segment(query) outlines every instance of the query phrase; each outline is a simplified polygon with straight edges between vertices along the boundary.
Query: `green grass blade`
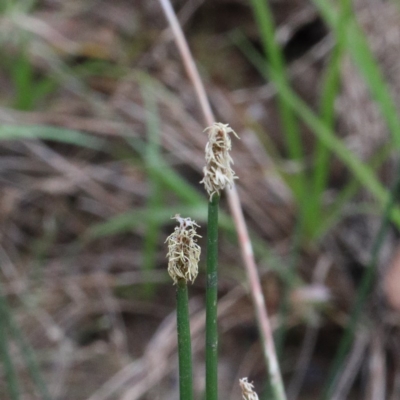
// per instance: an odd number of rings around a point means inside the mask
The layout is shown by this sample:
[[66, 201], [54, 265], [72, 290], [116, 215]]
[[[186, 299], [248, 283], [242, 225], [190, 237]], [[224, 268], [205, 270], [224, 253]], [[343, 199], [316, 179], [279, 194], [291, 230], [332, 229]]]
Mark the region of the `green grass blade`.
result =
[[[304, 101], [297, 96], [294, 92], [280, 77], [274, 70], [267, 68], [262, 57], [255, 52], [250, 43], [244, 45], [243, 36], [240, 40], [236, 39], [237, 44], [242, 50], [246, 54], [254, 61], [256, 66], [261, 74], [271, 79], [282, 97], [293, 110], [304, 122], [321, 142], [343, 162], [352, 173], [362, 184], [366, 188], [374, 195], [382, 209], [389, 199], [389, 194], [376, 177], [373, 170], [369, 166], [365, 164], [349, 150], [341, 140], [335, 136], [334, 132], [318, 117]], [[397, 208], [392, 210], [391, 215], [393, 221], [400, 227], [400, 212]]]
[[33, 89], [34, 85], [33, 78], [33, 65], [29, 62], [28, 55], [26, 51], [22, 51], [17, 58], [12, 60], [12, 65], [10, 65], [10, 70], [12, 79], [15, 87], [15, 91], [14, 108], [21, 110], [28, 110], [32, 108], [33, 104]]
[[[282, 81], [288, 83], [288, 80], [284, 58], [281, 50], [275, 39], [275, 28], [272, 14], [267, 2], [264, 0], [252, 0], [253, 13], [260, 31], [265, 53], [268, 59], [269, 64], [279, 76]], [[296, 117], [292, 110], [278, 92], [278, 106], [287, 148], [290, 158], [302, 163], [304, 155], [300, 131]], [[301, 215], [306, 212], [307, 203], [305, 198], [307, 191], [307, 181], [305, 173], [302, 168], [299, 176], [291, 182], [295, 197], [298, 202]]]
[[[372, 169], [356, 157], [345, 145], [341, 140], [337, 138], [331, 130], [320, 120], [315, 115], [309, 107], [300, 99], [295, 94], [291, 89], [280, 82], [276, 80], [276, 84], [283, 95], [288, 102], [298, 113], [309, 127], [322, 142], [336, 154], [339, 159], [349, 168], [354, 175], [376, 198], [382, 207], [386, 204], [389, 198], [389, 194], [376, 177]], [[398, 209], [392, 210], [392, 219], [400, 227], [400, 213]]]
[[[286, 71], [285, 62], [280, 48], [275, 39], [275, 28], [271, 11], [266, 0], [252, 0], [253, 13], [260, 31], [265, 53], [268, 58], [269, 64], [284, 81], [288, 82]], [[281, 119], [289, 153], [292, 159], [300, 161], [303, 157], [303, 152], [300, 133], [295, 115], [278, 93], [279, 104], [279, 108]]]
[[[354, 15], [351, 15], [347, 22], [347, 32], [346, 39], [344, 44], [349, 52], [355, 64], [364, 78], [364, 80], [370, 91], [372, 96], [376, 101], [391, 133], [396, 147], [400, 147], [400, 121], [397, 114], [397, 110], [389, 89], [383, 77], [379, 67], [370, 49], [366, 38], [356, 21]], [[325, 20], [332, 29], [337, 39], [340, 40], [342, 35], [339, 29], [339, 25], [338, 20], [340, 16], [338, 12], [331, 1], [327, 0], [312, 0]]]
[[12, 140], [35, 139], [51, 140], [52, 141], [61, 142], [94, 149], [99, 149], [103, 148], [105, 144], [105, 140], [101, 139], [73, 130], [49, 126], [31, 125], [0, 125], [0, 140]]
[[[350, 5], [348, 0], [341, 0], [340, 5], [340, 17], [338, 23], [338, 31], [340, 35], [334, 48], [324, 76], [322, 93], [321, 98], [321, 106], [320, 113], [322, 121], [333, 131], [335, 119], [335, 101], [340, 88], [340, 67], [344, 52], [344, 42], [347, 30], [346, 29], [348, 17], [350, 10]], [[326, 188], [330, 169], [330, 151], [322, 141], [317, 141], [314, 158], [315, 162], [315, 167], [313, 177], [313, 186], [314, 194], [310, 200], [314, 205], [310, 208], [316, 211], [311, 221], [315, 221], [315, 225], [310, 229], [314, 235], [322, 216], [322, 196]]]

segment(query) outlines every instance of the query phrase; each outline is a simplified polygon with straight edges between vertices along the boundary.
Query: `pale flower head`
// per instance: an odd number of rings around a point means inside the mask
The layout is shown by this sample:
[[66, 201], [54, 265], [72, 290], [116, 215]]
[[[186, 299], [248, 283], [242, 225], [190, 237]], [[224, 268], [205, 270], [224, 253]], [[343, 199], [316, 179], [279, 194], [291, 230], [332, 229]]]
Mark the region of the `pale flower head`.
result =
[[210, 202], [214, 193], [218, 194], [227, 186], [231, 188], [233, 186], [233, 182], [237, 177], [231, 167], [233, 161], [229, 153], [231, 149], [231, 139], [229, 135], [231, 133], [238, 137], [236, 133], [230, 128], [228, 124], [216, 123], [204, 130], [208, 131], [209, 139], [205, 149], [205, 153], [206, 165], [203, 170], [204, 174], [204, 179], [199, 183], [203, 183], [210, 197]]
[[252, 383], [248, 382], [248, 378], [244, 377], [246, 378], [239, 379], [239, 383], [242, 391], [242, 394], [243, 400], [259, 400], [259, 398], [257, 394], [254, 390], [254, 386]]
[[187, 282], [191, 280], [192, 284], [198, 273], [198, 263], [200, 258], [201, 248], [196, 242], [196, 237], [202, 237], [196, 233], [196, 227], [200, 226], [189, 218], [183, 218], [178, 214], [171, 218], [175, 219], [179, 222], [179, 226], [175, 227], [174, 231], [166, 240], [168, 243], [168, 272], [175, 284], [181, 279], [183, 279]]

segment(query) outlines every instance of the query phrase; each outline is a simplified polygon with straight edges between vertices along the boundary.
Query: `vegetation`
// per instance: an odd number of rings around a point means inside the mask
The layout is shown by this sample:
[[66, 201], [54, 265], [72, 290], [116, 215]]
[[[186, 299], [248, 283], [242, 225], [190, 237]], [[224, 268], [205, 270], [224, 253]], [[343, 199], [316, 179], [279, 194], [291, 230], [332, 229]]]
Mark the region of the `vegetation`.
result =
[[[185, 72], [189, 61], [178, 56], [161, 5], [122, 1], [64, 2], [10, 0], [0, 5], [0, 35], [3, 53], [0, 62], [0, 185], [0, 319], [0, 399], [133, 399], [180, 398], [240, 398], [238, 377], [245, 399], [261, 398], [288, 399], [370, 399], [399, 398], [398, 328], [396, 320], [400, 299], [393, 285], [399, 269], [397, 239], [400, 225], [398, 152], [400, 147], [399, 82], [396, 37], [400, 10], [396, 1], [307, 0], [276, 3], [265, 0], [173, 3], [212, 106]], [[233, 197], [222, 189], [205, 193], [201, 184], [207, 135], [203, 130], [215, 122], [227, 124], [239, 134], [232, 151], [242, 214], [231, 214]], [[171, 217], [179, 213], [199, 222], [198, 244], [203, 250], [197, 279], [192, 284], [168, 277], [165, 241], [172, 229]]]

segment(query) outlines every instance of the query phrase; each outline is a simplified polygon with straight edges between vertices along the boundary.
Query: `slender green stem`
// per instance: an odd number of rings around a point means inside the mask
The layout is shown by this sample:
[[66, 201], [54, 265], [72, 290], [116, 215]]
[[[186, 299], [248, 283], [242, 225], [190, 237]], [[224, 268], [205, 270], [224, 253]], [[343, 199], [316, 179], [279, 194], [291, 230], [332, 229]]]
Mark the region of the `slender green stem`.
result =
[[179, 364], [180, 397], [180, 400], [193, 400], [192, 366], [192, 352], [191, 347], [190, 324], [188, 300], [188, 290], [186, 281], [182, 279], [178, 281], [177, 288], [177, 322], [178, 342]]
[[9, 395], [11, 400], [16, 400], [20, 399], [19, 386], [16, 372], [13, 365], [11, 357], [8, 350], [8, 345], [7, 328], [9, 324], [5, 300], [0, 293], [0, 359], [3, 364], [5, 377], [7, 382]]
[[219, 196], [215, 194], [209, 203], [208, 208], [207, 248], [207, 276], [206, 299], [206, 400], [218, 400], [218, 342], [217, 319], [217, 312], [218, 276], [217, 272], [218, 256], [218, 218]]

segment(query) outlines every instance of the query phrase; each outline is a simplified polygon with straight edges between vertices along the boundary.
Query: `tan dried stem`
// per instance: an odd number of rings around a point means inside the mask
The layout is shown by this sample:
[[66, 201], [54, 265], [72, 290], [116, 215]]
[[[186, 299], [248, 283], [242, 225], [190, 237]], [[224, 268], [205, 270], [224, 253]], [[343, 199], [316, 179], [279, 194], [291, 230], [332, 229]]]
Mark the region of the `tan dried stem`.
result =
[[[273, 340], [272, 330], [265, 304], [263, 293], [254, 258], [253, 250], [244, 218], [240, 201], [236, 187], [234, 186], [230, 189], [226, 189], [230, 209], [238, 235], [241, 252], [250, 285], [250, 291], [254, 305], [262, 343], [263, 351], [270, 377], [272, 387], [277, 388], [276, 396], [281, 400], [286, 399]], [[171, 4], [169, 0], [159, 0], [172, 31], [186, 71], [194, 87], [207, 126], [214, 125], [215, 119], [202, 82], [189, 48], [186, 40]]]

